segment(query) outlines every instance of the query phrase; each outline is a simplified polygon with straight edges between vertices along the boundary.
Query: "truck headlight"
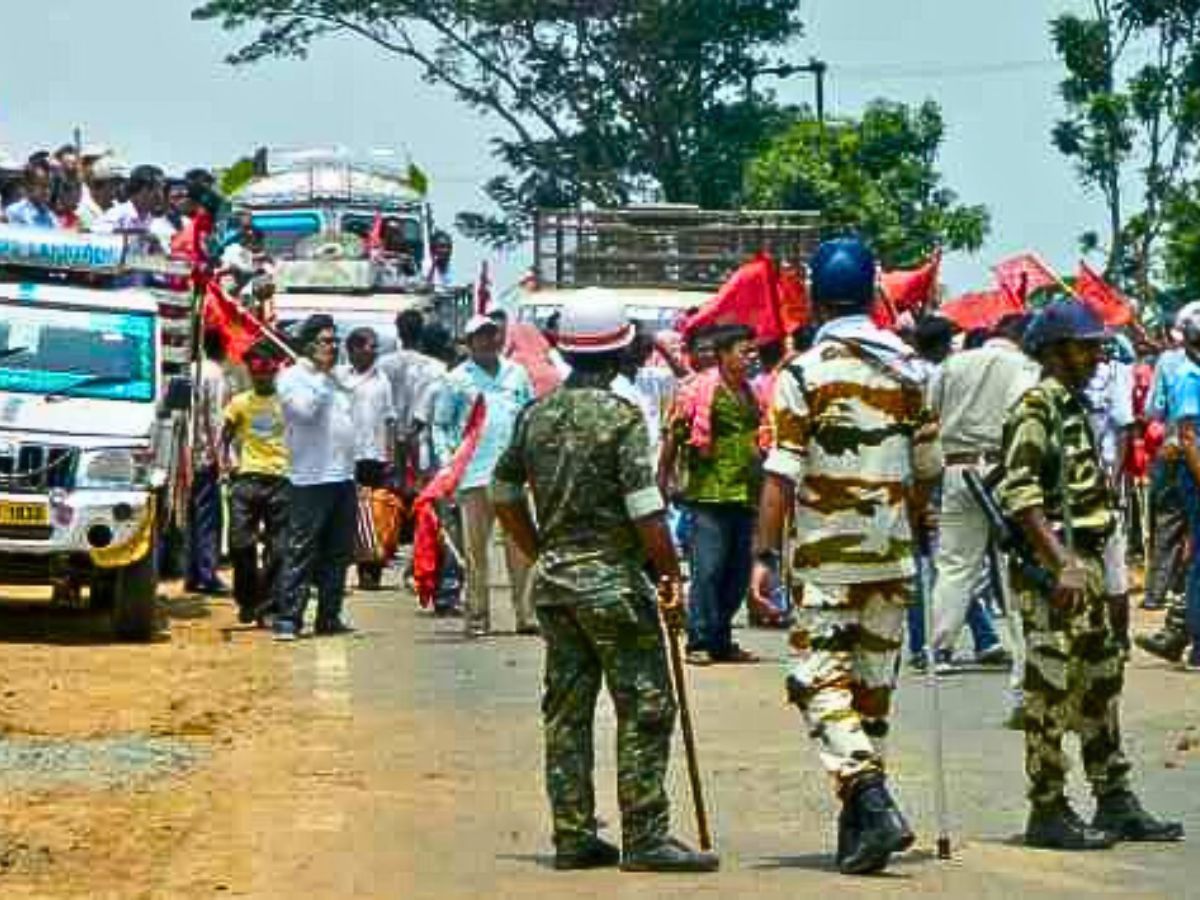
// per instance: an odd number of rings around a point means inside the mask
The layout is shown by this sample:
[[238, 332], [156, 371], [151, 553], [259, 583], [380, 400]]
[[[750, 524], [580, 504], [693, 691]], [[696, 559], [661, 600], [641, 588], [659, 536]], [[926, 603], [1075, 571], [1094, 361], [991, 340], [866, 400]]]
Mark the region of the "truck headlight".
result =
[[103, 489], [114, 490], [150, 487], [154, 458], [153, 453], [148, 450], [129, 448], [103, 448], [82, 452], [77, 471], [76, 487], [82, 489]]

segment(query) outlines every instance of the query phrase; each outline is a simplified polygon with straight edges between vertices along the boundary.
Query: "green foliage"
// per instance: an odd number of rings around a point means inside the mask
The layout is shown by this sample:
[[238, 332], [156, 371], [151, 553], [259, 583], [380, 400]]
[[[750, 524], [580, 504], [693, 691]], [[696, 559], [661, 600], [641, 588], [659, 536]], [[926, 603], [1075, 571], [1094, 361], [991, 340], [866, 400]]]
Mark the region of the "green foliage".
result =
[[428, 178], [425, 172], [414, 163], [410, 163], [406, 175], [407, 182], [414, 192], [421, 196], [425, 196], [428, 191]]
[[754, 92], [754, 81], [781, 63], [776, 54], [801, 32], [800, 0], [334, 0], [208, 0], [193, 12], [194, 19], [215, 21], [228, 30], [254, 29], [252, 38], [228, 57], [232, 63], [250, 63], [273, 57], [304, 57], [314, 41], [333, 35], [353, 34], [417, 65], [424, 79], [448, 88], [461, 101], [504, 122], [507, 134], [492, 146], [507, 172], [487, 185], [503, 215], [500, 219], [479, 215], [460, 217], [460, 222], [480, 237], [506, 241], [523, 232], [532, 203], [622, 203], [648, 185], [666, 201], [728, 206], [739, 198], [744, 162], [764, 146], [772, 128], [789, 114], [772, 103], [770, 93]]
[[[1052, 129], [1052, 144], [1074, 163], [1081, 184], [1103, 196], [1108, 216], [1108, 253], [1105, 275], [1131, 288], [1145, 301], [1152, 297], [1154, 277], [1165, 272], [1171, 278], [1179, 275], [1178, 259], [1189, 255], [1184, 247], [1176, 251], [1165, 245], [1183, 239], [1195, 218], [1187, 208], [1194, 193], [1183, 184], [1188, 169], [1194, 164], [1200, 132], [1200, 0], [1090, 0], [1088, 14], [1065, 14], [1051, 21], [1051, 37], [1068, 73], [1059, 86], [1067, 115]], [[1085, 249], [1098, 249], [1101, 240], [1093, 229], [1081, 239]]]
[[255, 174], [254, 160], [248, 156], [240, 159], [231, 166], [220, 173], [218, 188], [223, 197], [231, 197], [254, 178]]
[[989, 215], [984, 207], [959, 204], [955, 193], [944, 185], [936, 164], [945, 126], [938, 105], [929, 101], [915, 108], [878, 100], [868, 107], [860, 121], [842, 120], [829, 123], [823, 128], [810, 118], [799, 121], [777, 137], [749, 166], [746, 183], [748, 199], [755, 206], [819, 210], [828, 226], [835, 230], [855, 230], [871, 240], [886, 267], [915, 266], [939, 246], [952, 250], [979, 250], [989, 230]]

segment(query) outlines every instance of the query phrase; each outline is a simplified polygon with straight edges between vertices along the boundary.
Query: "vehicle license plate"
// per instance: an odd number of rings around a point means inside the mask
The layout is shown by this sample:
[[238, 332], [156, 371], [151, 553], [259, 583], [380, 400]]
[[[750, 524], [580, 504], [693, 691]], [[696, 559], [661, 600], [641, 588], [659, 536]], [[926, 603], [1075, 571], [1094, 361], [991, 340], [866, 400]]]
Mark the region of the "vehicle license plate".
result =
[[49, 510], [46, 504], [0, 501], [0, 526], [21, 527], [43, 527], [49, 524]]

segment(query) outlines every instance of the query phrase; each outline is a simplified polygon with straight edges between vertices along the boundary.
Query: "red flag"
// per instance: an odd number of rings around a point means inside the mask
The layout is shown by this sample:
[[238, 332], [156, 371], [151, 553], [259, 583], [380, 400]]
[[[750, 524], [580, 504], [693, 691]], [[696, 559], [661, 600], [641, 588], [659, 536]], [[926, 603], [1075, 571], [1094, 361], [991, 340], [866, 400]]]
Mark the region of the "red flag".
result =
[[481, 262], [479, 276], [475, 288], [474, 300], [476, 313], [482, 315], [487, 312], [492, 300], [490, 272], [489, 263], [485, 260]]
[[246, 351], [265, 335], [266, 329], [262, 323], [222, 290], [215, 279], [208, 283], [203, 309], [203, 321], [206, 329], [215, 329], [222, 334], [227, 355], [234, 361], [240, 363]]
[[366, 238], [364, 245], [364, 249], [368, 256], [382, 251], [383, 247], [383, 214], [376, 212], [371, 228]]
[[524, 367], [533, 385], [535, 397], [540, 398], [560, 385], [564, 379], [550, 357], [551, 345], [533, 322], [515, 322], [510, 325], [508, 331], [509, 348], [507, 354], [508, 358]]
[[759, 255], [736, 270], [713, 298], [684, 323], [682, 330], [685, 336], [698, 328], [720, 324], [739, 324], [748, 326], [754, 330], [756, 343], [765, 344], [783, 339], [784, 333], [780, 318], [778, 304], [777, 276], [773, 262], [769, 256]]
[[898, 324], [898, 317], [895, 310], [886, 294], [878, 293], [870, 312], [871, 321], [879, 328], [886, 330], [895, 330]]
[[442, 559], [442, 548], [440, 524], [435, 509], [435, 503], [452, 495], [456, 489], [480, 442], [486, 417], [486, 402], [481, 394], [476, 400], [468, 416], [462, 439], [449, 463], [441, 469], [416, 498], [413, 511], [415, 522], [413, 545], [413, 576], [422, 607], [427, 607], [432, 604], [437, 585]]
[[1081, 260], [1074, 288], [1076, 296], [1100, 316], [1106, 325], [1116, 327], [1127, 325], [1133, 321], [1134, 317], [1131, 303], [1122, 293], [1108, 283]]
[[788, 335], [811, 322], [811, 307], [805, 281], [793, 267], [785, 267], [779, 274], [778, 285], [779, 315], [783, 331]]
[[941, 252], [938, 248], [925, 264], [913, 270], [898, 270], [882, 273], [880, 280], [881, 289], [895, 311], [902, 312], [920, 309], [933, 300], [937, 290], [941, 258]]
[[1025, 312], [1024, 304], [1015, 293], [1003, 290], [963, 294], [938, 308], [938, 315], [948, 319], [965, 332], [982, 328], [991, 328], [1008, 315]]
[[1007, 259], [995, 265], [993, 269], [997, 284], [1000, 288], [1011, 293], [1023, 303], [1031, 293], [1045, 287], [1057, 285], [1061, 283], [1055, 272], [1051, 269], [1034, 253], [1028, 252]]

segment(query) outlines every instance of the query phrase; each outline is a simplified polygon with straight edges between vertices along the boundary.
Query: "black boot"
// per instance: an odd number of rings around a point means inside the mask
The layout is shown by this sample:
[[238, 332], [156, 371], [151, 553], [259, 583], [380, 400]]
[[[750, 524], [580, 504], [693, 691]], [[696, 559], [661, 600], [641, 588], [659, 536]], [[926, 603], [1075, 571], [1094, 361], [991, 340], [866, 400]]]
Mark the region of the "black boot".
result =
[[891, 854], [907, 850], [914, 843], [915, 837], [887, 789], [883, 774], [873, 773], [859, 779], [850, 789], [846, 802], [851, 809], [849, 850], [839, 863], [839, 870], [844, 874], [858, 875], [874, 873], [885, 869]]
[[1160, 821], [1143, 809], [1136, 796], [1130, 790], [1122, 790], [1104, 795], [1097, 800], [1097, 808], [1092, 824], [1093, 828], [1103, 830], [1123, 841], [1140, 842], [1169, 842], [1181, 840], [1184, 836], [1182, 823]]
[[659, 843], [636, 851], [626, 852], [621, 864], [621, 870], [629, 872], [659, 872], [696, 873], [715, 872], [719, 867], [719, 858], [715, 853], [693, 850], [674, 838], [664, 838]]
[[1161, 630], [1150, 635], [1137, 635], [1134, 640], [1138, 647], [1152, 655], [1172, 663], [1177, 663], [1181, 660], [1189, 642], [1188, 637], [1185, 633], [1165, 630]]
[[1048, 804], [1035, 805], [1031, 808], [1024, 839], [1027, 846], [1051, 849], [1079, 851], [1108, 849], [1116, 843], [1115, 836], [1106, 831], [1089, 826], [1077, 815], [1066, 800], [1062, 799]]
[[560, 848], [555, 854], [554, 867], [558, 870], [575, 870], [590, 869], [614, 866], [620, 862], [620, 853], [619, 848], [593, 834], [580, 844], [569, 848]]

